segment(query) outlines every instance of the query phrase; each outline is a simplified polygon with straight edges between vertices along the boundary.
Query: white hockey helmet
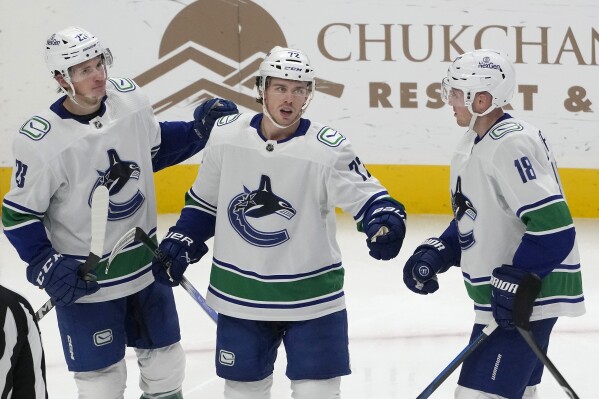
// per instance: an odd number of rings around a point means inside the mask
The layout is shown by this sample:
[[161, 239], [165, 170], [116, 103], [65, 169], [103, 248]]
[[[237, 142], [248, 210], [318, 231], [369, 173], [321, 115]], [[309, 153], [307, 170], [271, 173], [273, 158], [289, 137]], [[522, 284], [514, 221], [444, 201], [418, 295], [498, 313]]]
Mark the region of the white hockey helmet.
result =
[[104, 62], [106, 66], [111, 66], [113, 61], [112, 54], [108, 48], [104, 48], [98, 39], [91, 33], [79, 27], [68, 27], [53, 34], [47, 39], [45, 47], [45, 58], [47, 66], [54, 78], [56, 70], [70, 83], [71, 78], [69, 68], [91, 59], [100, 55], [103, 56]]
[[309, 59], [305, 53], [300, 50], [276, 46], [271, 49], [262, 62], [259, 67], [259, 89], [262, 94], [266, 88], [267, 78], [272, 77], [284, 79], [309, 82], [310, 89], [313, 90], [314, 84], [314, 72]]
[[464, 105], [470, 109], [476, 93], [487, 92], [493, 96], [493, 107], [489, 107], [483, 114], [487, 113], [494, 109], [507, 105], [512, 100], [516, 84], [514, 67], [504, 54], [496, 50], [481, 49], [465, 53], [457, 57], [448, 68], [447, 75], [442, 82], [443, 100], [448, 103], [451, 96], [451, 89], [461, 90], [464, 95]]

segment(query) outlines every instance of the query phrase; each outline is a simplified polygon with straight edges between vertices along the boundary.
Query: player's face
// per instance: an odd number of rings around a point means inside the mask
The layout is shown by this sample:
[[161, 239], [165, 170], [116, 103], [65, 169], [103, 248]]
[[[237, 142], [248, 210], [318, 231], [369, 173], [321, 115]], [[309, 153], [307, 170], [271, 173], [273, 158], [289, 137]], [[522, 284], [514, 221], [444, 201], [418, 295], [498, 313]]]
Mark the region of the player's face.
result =
[[107, 79], [105, 63], [102, 57], [98, 56], [93, 59], [71, 67], [69, 74], [76, 93], [80, 96], [92, 99], [102, 98], [106, 92], [106, 79]]
[[275, 78], [271, 78], [270, 83], [264, 94], [264, 98], [267, 109], [276, 122], [282, 125], [287, 125], [292, 123], [298, 119], [301, 113], [302, 107], [307, 100], [310, 94], [307, 82], [298, 81]]

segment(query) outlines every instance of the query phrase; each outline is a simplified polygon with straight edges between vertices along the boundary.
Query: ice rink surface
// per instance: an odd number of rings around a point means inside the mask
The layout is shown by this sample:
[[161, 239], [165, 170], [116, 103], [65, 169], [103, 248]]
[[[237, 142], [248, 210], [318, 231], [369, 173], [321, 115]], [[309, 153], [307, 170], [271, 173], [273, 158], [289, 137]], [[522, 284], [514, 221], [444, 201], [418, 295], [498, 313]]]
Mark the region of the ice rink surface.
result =
[[[363, 234], [356, 231], [354, 222], [346, 215], [339, 215], [338, 238], [346, 271], [345, 291], [347, 298], [352, 374], [343, 378], [341, 387], [343, 399], [414, 399], [458, 354], [467, 344], [473, 318], [472, 304], [467, 297], [459, 269], [455, 268], [440, 276], [440, 290], [433, 295], [421, 296], [410, 292], [402, 283], [402, 266], [417, 245], [426, 238], [439, 235], [450, 221], [450, 215], [409, 215], [407, 235], [399, 257], [389, 262], [377, 261], [369, 257]], [[599, 219], [576, 219], [587, 310], [587, 314], [577, 318], [561, 318], [556, 327], [550, 343], [548, 355], [581, 398], [599, 398], [597, 386], [599, 348]], [[183, 390], [185, 399], [222, 399], [223, 382], [214, 373], [214, 353], [215, 325], [182, 287], [175, 290], [181, 324], [183, 346], [187, 355], [187, 372]], [[77, 398], [76, 387], [64, 361], [54, 310], [40, 322], [46, 354], [49, 399]], [[26, 281], [25, 267], [4, 235], [0, 235], [0, 280], [2, 284], [24, 295], [36, 310], [47, 300], [47, 295]], [[290, 398], [289, 380], [285, 376], [285, 352], [281, 347], [275, 370], [272, 399]], [[186, 277], [205, 296], [209, 273], [210, 254], [187, 270]], [[126, 399], [139, 399], [137, 365], [133, 350], [129, 349], [126, 356], [128, 371]], [[540, 398], [545, 399], [560, 399], [568, 397], [546, 369], [540, 388]], [[452, 398], [459, 368], [430, 398]], [[158, 236], [162, 237], [166, 231], [176, 220], [176, 215], [160, 215]]]

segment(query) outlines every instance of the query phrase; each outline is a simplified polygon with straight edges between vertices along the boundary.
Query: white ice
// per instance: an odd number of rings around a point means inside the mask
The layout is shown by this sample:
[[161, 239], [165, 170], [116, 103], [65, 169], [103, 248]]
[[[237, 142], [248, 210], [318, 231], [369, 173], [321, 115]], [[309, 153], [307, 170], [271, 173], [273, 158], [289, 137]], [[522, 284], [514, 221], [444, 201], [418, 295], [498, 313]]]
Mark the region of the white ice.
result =
[[[352, 374], [342, 379], [342, 398], [347, 399], [405, 399], [414, 398], [450, 363], [467, 344], [473, 316], [472, 305], [467, 298], [459, 270], [454, 268], [440, 277], [440, 290], [433, 295], [419, 296], [405, 288], [402, 281], [402, 266], [415, 247], [426, 238], [440, 234], [451, 218], [445, 215], [409, 215], [408, 232], [399, 258], [386, 262], [377, 261], [369, 257], [363, 234], [357, 232], [352, 219], [342, 214], [339, 218], [338, 237], [346, 270], [346, 285]], [[549, 357], [581, 398], [598, 398], [597, 385], [599, 350], [599, 219], [576, 219], [583, 274], [587, 314], [577, 318], [561, 318], [554, 331], [548, 353]], [[175, 290], [182, 330], [182, 343], [187, 355], [187, 370], [183, 390], [186, 399], [222, 399], [223, 381], [214, 375], [214, 357], [215, 325], [186, 292], [178, 286]], [[76, 387], [64, 362], [54, 310], [40, 322], [46, 354], [47, 376], [50, 399], [77, 398]], [[2, 284], [24, 295], [36, 310], [47, 300], [47, 295], [26, 281], [24, 264], [18, 257], [4, 235], [0, 235], [0, 280]], [[289, 382], [285, 375], [285, 353], [281, 347], [274, 375], [273, 399], [290, 398]], [[208, 280], [210, 253], [203, 260], [189, 268], [185, 275], [204, 296]], [[135, 356], [130, 348], [126, 356], [128, 371], [126, 399], [138, 399], [140, 394]], [[541, 399], [560, 399], [568, 397], [546, 369], [540, 387]], [[452, 398], [459, 368], [438, 389], [430, 398]], [[176, 220], [176, 215], [161, 215], [159, 219], [159, 238]]]

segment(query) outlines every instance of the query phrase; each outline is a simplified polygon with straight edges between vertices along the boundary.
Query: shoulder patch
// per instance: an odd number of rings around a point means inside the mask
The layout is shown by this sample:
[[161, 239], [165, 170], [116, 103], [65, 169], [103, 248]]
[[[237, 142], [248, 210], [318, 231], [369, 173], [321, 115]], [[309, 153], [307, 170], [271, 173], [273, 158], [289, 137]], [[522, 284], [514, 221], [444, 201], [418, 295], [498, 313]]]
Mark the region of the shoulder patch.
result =
[[42, 139], [50, 130], [51, 126], [50, 122], [43, 118], [38, 116], [34, 116], [22, 125], [19, 131], [21, 133], [33, 140], [38, 141]]
[[498, 124], [489, 133], [490, 137], [495, 140], [501, 139], [501, 138], [510, 133], [517, 131], [522, 131], [524, 128], [520, 123], [509, 121]]
[[127, 92], [132, 91], [136, 89], [136, 85], [135, 84], [131, 79], [121, 78], [109, 78], [109, 80], [113, 85], [116, 89], [117, 91], [122, 92]]
[[223, 126], [227, 124], [231, 123], [238, 119], [241, 115], [239, 112], [238, 114], [236, 114], [224, 116], [218, 119], [216, 123], [218, 127], [219, 126]]
[[317, 135], [317, 139], [324, 144], [331, 147], [336, 147], [340, 145], [346, 138], [342, 134], [335, 130], [326, 126], [321, 129]]

